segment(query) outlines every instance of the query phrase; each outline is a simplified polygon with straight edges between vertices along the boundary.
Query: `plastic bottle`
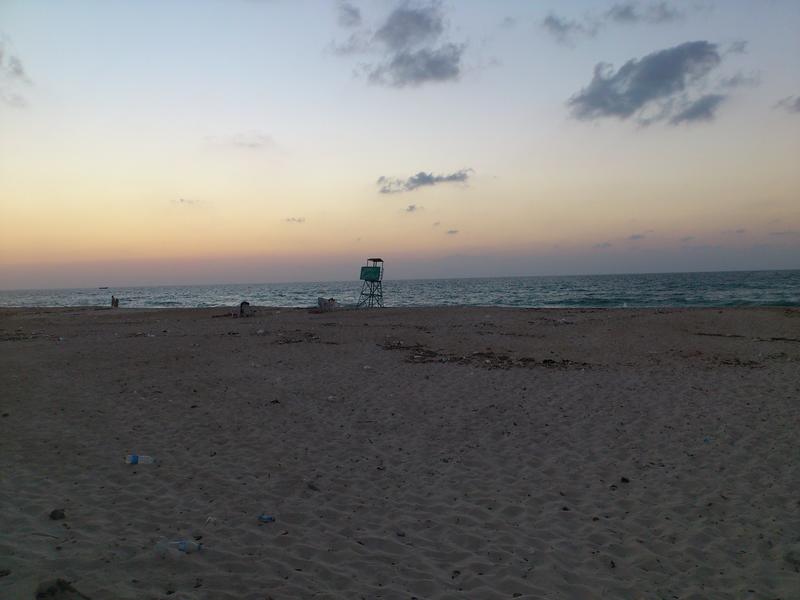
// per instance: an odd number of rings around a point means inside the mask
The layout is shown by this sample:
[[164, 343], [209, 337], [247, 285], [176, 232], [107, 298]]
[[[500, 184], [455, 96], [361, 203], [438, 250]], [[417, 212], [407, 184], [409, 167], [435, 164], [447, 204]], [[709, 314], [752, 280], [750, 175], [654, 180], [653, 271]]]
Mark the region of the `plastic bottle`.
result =
[[167, 554], [170, 549], [176, 550], [182, 553], [189, 554], [198, 552], [204, 549], [204, 545], [198, 541], [184, 539], [172, 541], [161, 539], [156, 545], [156, 549], [162, 556]]
[[275, 522], [275, 517], [271, 515], [263, 514], [261, 514], [258, 518], [259, 521], [263, 523], [268, 523]]
[[135, 465], [136, 464], [151, 464], [155, 463], [155, 458], [151, 456], [141, 455], [127, 455], [125, 459], [126, 463]]

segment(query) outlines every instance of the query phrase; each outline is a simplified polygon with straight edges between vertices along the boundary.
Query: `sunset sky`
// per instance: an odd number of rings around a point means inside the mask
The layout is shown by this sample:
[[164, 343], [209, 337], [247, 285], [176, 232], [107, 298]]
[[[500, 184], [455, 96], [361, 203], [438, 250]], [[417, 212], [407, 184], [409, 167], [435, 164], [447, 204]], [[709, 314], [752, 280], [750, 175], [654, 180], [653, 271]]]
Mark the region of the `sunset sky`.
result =
[[800, 1], [678, 1], [557, 2], [452, 0], [440, 2], [259, 0], [72, 1], [0, 0], [0, 289], [355, 279], [365, 257], [383, 256], [388, 278], [800, 268]]

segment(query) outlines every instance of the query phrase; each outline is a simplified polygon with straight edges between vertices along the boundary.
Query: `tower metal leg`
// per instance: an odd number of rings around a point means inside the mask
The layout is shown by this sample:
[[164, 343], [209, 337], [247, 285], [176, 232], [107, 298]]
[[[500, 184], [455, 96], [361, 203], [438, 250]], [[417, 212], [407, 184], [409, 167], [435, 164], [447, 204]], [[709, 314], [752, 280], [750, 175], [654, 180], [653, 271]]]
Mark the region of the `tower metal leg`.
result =
[[378, 281], [376, 282], [364, 281], [362, 287], [361, 294], [358, 302], [357, 307], [361, 307], [365, 306], [371, 308], [375, 306], [382, 307], [384, 306], [383, 301], [382, 282]]

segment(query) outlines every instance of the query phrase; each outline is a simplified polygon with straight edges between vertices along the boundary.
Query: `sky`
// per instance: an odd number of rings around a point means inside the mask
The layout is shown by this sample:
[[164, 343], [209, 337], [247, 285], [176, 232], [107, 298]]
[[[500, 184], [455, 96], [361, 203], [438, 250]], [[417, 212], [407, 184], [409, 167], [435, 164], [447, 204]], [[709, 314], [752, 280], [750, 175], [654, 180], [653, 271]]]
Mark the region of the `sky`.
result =
[[451, 277], [800, 268], [800, 1], [710, 0], [506, 1], [298, 0], [74, 1], [0, 0], [0, 289], [292, 281], [353, 280], [368, 256], [386, 260], [386, 278]]

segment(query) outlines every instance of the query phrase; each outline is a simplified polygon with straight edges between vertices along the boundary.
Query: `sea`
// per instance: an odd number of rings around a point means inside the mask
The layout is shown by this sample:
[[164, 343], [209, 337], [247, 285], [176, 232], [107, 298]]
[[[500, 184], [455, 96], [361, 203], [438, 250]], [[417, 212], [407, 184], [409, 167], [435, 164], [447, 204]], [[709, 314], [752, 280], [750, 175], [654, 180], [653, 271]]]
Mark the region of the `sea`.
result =
[[[383, 282], [384, 305], [388, 307], [451, 306], [556, 307], [607, 307], [611, 308], [670, 307], [800, 306], [800, 270], [744, 271], [574, 276], [543, 276], [443, 279], [387, 280]], [[238, 306], [241, 301], [248, 301], [251, 305], [281, 307], [315, 307], [318, 297], [335, 298], [341, 306], [356, 305], [361, 292], [361, 282], [356, 281], [326, 282], [88, 288], [76, 289], [0, 291], [0, 307], [58, 307], [109, 306], [112, 294], [120, 299], [120, 307], [143, 308]]]

